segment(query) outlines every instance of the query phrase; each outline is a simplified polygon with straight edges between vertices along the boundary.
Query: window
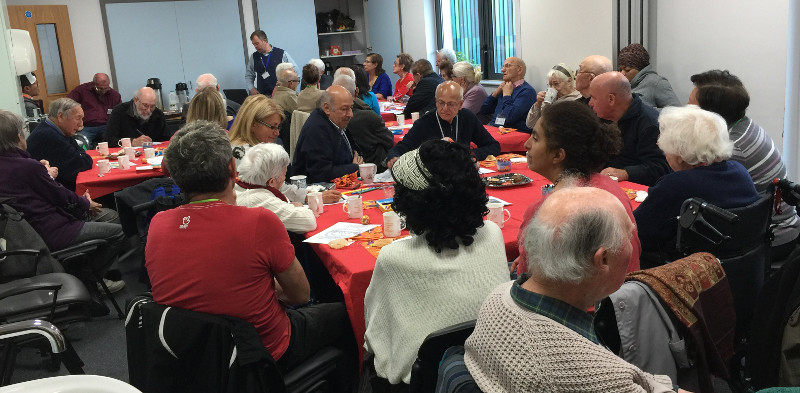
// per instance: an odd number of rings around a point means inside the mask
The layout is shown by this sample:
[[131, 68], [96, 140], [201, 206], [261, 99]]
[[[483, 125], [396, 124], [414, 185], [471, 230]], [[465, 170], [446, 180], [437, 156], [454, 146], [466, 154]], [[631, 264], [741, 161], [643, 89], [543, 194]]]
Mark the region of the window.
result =
[[514, 14], [514, 0], [436, 0], [436, 6], [437, 18], [439, 22], [437, 26], [438, 42], [439, 47], [450, 47], [456, 52], [458, 61], [467, 61], [471, 63], [480, 65], [485, 79], [502, 79], [501, 68], [504, 61], [507, 57], [516, 56], [516, 28]]

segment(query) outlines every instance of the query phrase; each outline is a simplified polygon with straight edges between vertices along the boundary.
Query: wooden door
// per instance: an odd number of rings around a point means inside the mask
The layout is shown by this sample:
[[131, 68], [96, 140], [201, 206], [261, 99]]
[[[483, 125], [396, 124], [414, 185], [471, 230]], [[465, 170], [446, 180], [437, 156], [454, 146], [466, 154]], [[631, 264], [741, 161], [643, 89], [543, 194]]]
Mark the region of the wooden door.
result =
[[66, 5], [43, 5], [39, 6], [8, 6], [8, 15], [11, 28], [25, 30], [29, 32], [36, 52], [37, 62], [36, 76], [40, 86], [40, 95], [34, 98], [43, 100], [45, 113], [47, 113], [50, 102], [56, 99], [66, 97], [69, 92], [80, 84], [78, 71], [72, 36], [68, 10]]

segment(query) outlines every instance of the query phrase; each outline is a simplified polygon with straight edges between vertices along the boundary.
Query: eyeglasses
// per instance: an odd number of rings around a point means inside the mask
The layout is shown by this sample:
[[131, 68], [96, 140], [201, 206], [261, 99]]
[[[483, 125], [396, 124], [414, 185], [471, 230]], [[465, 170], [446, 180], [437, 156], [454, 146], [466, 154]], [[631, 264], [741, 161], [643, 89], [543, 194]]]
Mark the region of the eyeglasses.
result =
[[299, 79], [297, 80], [290, 80], [289, 83], [298, 83], [300, 82]]
[[270, 129], [275, 130], [279, 130], [280, 126], [280, 124], [272, 125], [258, 119], [254, 119], [255, 122], [260, 124]]
[[576, 76], [583, 74], [589, 74], [593, 76], [593, 77], [597, 76], [592, 72], [580, 70], [580, 68], [579, 67], [577, 73], [576, 71]]
[[462, 104], [459, 102], [446, 102], [442, 100], [436, 100], [436, 105], [441, 107], [445, 107], [453, 109], [457, 108]]

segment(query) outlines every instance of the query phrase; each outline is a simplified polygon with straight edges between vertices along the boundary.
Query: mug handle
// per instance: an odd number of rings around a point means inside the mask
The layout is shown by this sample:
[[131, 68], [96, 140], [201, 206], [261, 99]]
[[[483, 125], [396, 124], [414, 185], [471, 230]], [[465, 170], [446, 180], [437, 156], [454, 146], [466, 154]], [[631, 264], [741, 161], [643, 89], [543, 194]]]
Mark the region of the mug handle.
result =
[[504, 223], [508, 221], [511, 217], [511, 213], [507, 209], [503, 209], [504, 215], [504, 217], [506, 212], [508, 215], [508, 217], [503, 220]]
[[118, 141], [118, 147], [122, 147], [121, 140], [120, 138]]
[[348, 203], [346, 202], [345, 201], [342, 205], [342, 209], [344, 212], [349, 214], [349, 212]]

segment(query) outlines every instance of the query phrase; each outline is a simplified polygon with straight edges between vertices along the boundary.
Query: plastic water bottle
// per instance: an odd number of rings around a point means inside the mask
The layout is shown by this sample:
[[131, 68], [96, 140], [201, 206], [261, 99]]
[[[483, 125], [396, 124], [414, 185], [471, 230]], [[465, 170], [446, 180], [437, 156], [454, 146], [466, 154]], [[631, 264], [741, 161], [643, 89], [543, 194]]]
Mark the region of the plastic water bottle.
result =
[[172, 111], [177, 111], [178, 109], [178, 104], [179, 102], [178, 97], [175, 91], [174, 90], [169, 92], [169, 110]]

